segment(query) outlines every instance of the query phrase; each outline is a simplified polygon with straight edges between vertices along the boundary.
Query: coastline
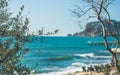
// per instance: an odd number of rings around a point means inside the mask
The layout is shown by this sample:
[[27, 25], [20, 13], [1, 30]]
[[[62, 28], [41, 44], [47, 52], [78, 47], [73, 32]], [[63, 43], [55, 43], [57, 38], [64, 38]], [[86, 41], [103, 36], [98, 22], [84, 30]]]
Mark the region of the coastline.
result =
[[102, 67], [100, 72], [94, 71], [78, 71], [70, 73], [64, 74], [65, 75], [118, 75], [120, 74], [116, 72], [114, 65], [109, 66], [111, 67]]
[[[73, 70], [75, 71], [68, 71], [70, 72], [67, 71], [66, 73], [65, 69], [63, 72], [55, 72], [57, 73], [53, 72], [49, 73], [50, 74], [46, 73], [40, 74], [35, 74], [35, 72], [34, 72], [31, 74], [29, 75], [111, 75], [115, 74], [116, 75], [115, 70], [115, 69], [114, 65], [110, 64], [103, 64], [105, 65], [101, 64], [101, 66], [99, 65], [96, 66], [100, 68], [98, 70], [94, 70], [97, 68], [92, 68], [90, 69], [90, 67], [86, 67], [90, 70], [85, 70], [84, 69], [81, 71], [78, 70], [78, 71]], [[97, 65], [91, 66], [91, 65], [89, 66], [94, 67]]]
[[105, 75], [105, 73], [103, 72], [98, 73], [96, 72], [83, 72], [77, 71], [73, 73], [64, 74], [67, 75]]

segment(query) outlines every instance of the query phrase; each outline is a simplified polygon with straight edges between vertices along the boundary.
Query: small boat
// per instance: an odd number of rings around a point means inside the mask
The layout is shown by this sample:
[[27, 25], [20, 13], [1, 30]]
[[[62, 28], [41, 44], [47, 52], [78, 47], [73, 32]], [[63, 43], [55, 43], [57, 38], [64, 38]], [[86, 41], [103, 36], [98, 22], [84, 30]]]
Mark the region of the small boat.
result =
[[[88, 44], [91, 45], [105, 45], [104, 41], [98, 41], [96, 42], [88, 41]], [[114, 42], [113, 41], [109, 41], [108, 44], [113, 44]]]
[[92, 41], [88, 41], [88, 44], [92, 44]]
[[91, 45], [104, 45], [104, 42], [100, 41], [96, 42], [88, 41], [88, 44]]

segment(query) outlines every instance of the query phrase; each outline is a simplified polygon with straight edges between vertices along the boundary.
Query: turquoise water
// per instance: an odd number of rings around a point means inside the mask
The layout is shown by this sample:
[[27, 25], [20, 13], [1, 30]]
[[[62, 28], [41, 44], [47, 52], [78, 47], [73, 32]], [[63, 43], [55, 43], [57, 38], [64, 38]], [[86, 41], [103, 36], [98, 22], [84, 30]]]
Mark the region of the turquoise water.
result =
[[[90, 45], [89, 46], [88, 41], [95, 42], [99, 41], [103, 41], [102, 37], [93, 38], [91, 37], [59, 37], [54, 36], [52, 37], [42, 37], [44, 38], [39, 37], [38, 36], [36, 40], [34, 40], [26, 45], [30, 50], [25, 56], [23, 59], [23, 63], [30, 67], [34, 70], [41, 75], [61, 75], [66, 72], [66, 73], [70, 71], [81, 71], [81, 67], [83, 66], [87, 66], [86, 67], [92, 64], [99, 64], [106, 63], [110, 62], [110, 57], [111, 57], [110, 53], [106, 50], [104, 45]], [[109, 41], [113, 40], [112, 38], [108, 38]], [[43, 40], [40, 40], [41, 39]]]

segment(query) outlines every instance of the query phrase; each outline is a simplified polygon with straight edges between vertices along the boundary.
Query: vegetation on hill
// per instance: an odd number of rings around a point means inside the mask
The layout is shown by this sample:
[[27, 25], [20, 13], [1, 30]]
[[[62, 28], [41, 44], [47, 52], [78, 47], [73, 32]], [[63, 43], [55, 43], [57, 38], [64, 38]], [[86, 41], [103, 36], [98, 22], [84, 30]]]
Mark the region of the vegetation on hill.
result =
[[[102, 35], [102, 30], [101, 23], [98, 21], [93, 21], [95, 22], [90, 22], [86, 24], [86, 27], [84, 31], [73, 34], [73, 36], [102, 36], [103, 34]], [[117, 28], [119, 33], [120, 33], [120, 29], [119, 31], [120, 25], [120, 21], [112, 20], [110, 21], [115, 25], [110, 25], [111, 29], [112, 27], [112, 32], [115, 34], [117, 34], [115, 29]], [[105, 22], [106, 34], [107, 35], [111, 35], [110, 32], [108, 25], [105, 21], [104, 24]]]

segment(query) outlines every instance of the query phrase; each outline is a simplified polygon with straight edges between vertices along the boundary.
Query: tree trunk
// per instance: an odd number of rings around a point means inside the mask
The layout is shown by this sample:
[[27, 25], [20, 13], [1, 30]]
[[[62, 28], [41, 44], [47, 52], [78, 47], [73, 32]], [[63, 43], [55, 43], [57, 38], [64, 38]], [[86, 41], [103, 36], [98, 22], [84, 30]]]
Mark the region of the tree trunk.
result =
[[[104, 21], [102, 21], [102, 19], [100, 18], [100, 14], [98, 14], [98, 19], [101, 22], [102, 30], [103, 30], [103, 39], [104, 39], [104, 42], [107, 50], [112, 54], [113, 58], [112, 60], [113, 60], [114, 63], [115, 71], [116, 73], [119, 73], [119, 68], [118, 68], [118, 64], [117, 64], [117, 56], [116, 56], [116, 53], [113, 52], [110, 47], [107, 40], [107, 34], [106, 34], [106, 29], [105, 29]], [[118, 74], [118, 75], [120, 75], [120, 74]], [[117, 75], [117, 74], [116, 74]]]
[[116, 53], [112, 53], [112, 59], [114, 64], [115, 70], [116, 75], [120, 75], [119, 71], [120, 72], [118, 65], [118, 63]]

